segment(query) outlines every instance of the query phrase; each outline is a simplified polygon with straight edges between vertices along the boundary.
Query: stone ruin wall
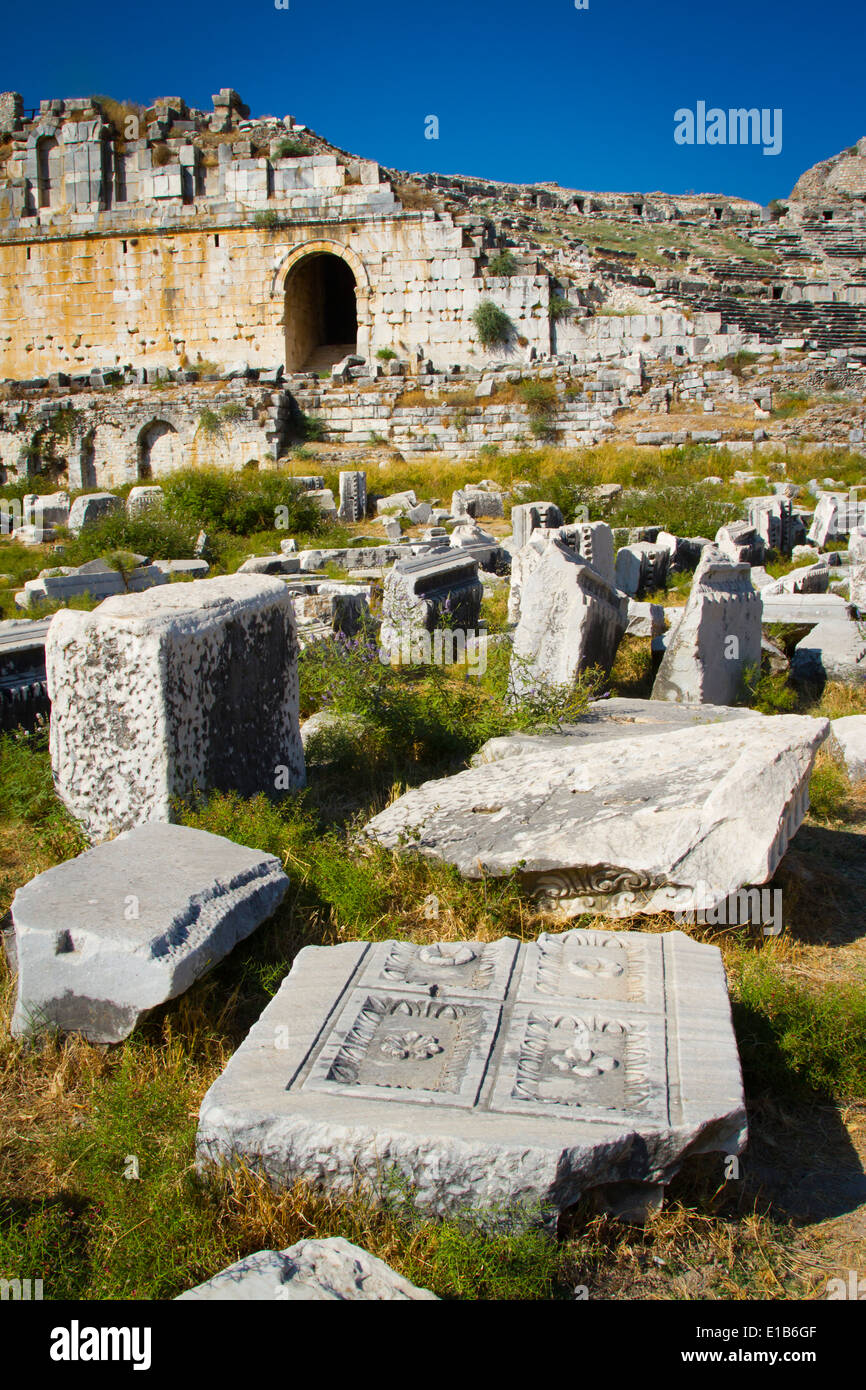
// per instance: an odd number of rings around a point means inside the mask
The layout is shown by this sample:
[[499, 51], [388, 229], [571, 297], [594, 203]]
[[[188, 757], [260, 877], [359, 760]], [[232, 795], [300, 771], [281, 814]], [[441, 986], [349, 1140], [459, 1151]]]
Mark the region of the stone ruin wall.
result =
[[[47, 101], [28, 121], [15, 94], [0, 94], [0, 156], [0, 377], [20, 380], [120, 366], [169, 367], [202, 361], [298, 371], [317, 344], [307, 277], [297, 273], [310, 256], [329, 254], [349, 266], [356, 288], [358, 354], [367, 358], [386, 347], [405, 357], [423, 356], [442, 366], [489, 361], [469, 319], [476, 305], [494, 289], [480, 274], [480, 245], [446, 213], [404, 210], [376, 163], [331, 153], [283, 156], [279, 151], [286, 124], [256, 125], [258, 143], [234, 134], [239, 98], [228, 90], [216, 97], [214, 114], [192, 113], [176, 98], [172, 109], [158, 107], [145, 139], [122, 140], [92, 101]], [[519, 275], [495, 285], [495, 299], [512, 319], [522, 352], [550, 353], [549, 282], [546, 275]], [[268, 154], [254, 153], [269, 133]], [[202, 145], [216, 131], [223, 144]]]

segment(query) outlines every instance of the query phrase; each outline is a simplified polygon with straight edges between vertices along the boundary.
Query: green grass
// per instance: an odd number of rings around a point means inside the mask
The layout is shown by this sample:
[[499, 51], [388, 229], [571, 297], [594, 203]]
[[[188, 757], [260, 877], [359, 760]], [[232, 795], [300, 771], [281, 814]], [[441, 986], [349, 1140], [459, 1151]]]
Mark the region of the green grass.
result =
[[866, 1092], [866, 993], [861, 986], [828, 984], [816, 989], [781, 975], [769, 950], [743, 957], [732, 983], [736, 1032], [748, 1091], [770, 1095], [776, 1100], [819, 1100], [843, 1103], [862, 1099]]

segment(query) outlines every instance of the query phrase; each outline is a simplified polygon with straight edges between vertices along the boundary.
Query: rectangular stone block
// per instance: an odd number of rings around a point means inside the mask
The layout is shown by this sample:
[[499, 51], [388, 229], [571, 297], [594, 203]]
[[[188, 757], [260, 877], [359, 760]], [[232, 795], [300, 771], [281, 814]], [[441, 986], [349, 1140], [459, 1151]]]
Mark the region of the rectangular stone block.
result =
[[100, 839], [150, 820], [171, 821], [174, 799], [212, 790], [237, 791], [244, 796], [302, 785], [306, 777], [298, 724], [297, 636], [291, 596], [279, 579], [235, 575], [155, 588], [144, 594], [111, 597], [91, 613], [63, 611], [54, 616], [46, 644], [46, 669], [52, 708], [50, 739], [53, 774], [58, 793], [92, 839]]
[[617, 1182], [663, 1185], [676, 1173], [686, 1152], [738, 1153], [745, 1143], [746, 1126], [741, 1077], [720, 953], [677, 932], [662, 934], [570, 931], [521, 946], [517, 941], [352, 944], [302, 950], [287, 980], [202, 1103], [197, 1140], [198, 1164], [247, 1161], [281, 1184], [301, 1178], [337, 1193], [359, 1184], [375, 1199], [386, 1195], [393, 1171], [412, 1186], [419, 1206], [441, 1216], [476, 1210], [500, 1220], [505, 1209], [527, 1222], [549, 1220], [592, 1188]]

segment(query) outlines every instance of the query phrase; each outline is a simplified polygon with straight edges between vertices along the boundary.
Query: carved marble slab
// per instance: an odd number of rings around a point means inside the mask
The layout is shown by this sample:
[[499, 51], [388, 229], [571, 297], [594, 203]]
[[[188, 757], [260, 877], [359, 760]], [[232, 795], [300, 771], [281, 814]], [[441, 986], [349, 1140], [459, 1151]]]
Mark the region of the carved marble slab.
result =
[[380, 1197], [398, 1176], [414, 1186], [418, 1204], [441, 1215], [469, 1208], [519, 1208], [536, 1220], [572, 1205], [587, 1188], [618, 1182], [657, 1184], [670, 1180], [686, 1151], [738, 1153], [747, 1138], [742, 1083], [720, 953], [683, 935], [573, 930], [539, 937], [537, 942], [356, 943], [302, 951], [282, 987], [202, 1103], [197, 1145], [200, 1166], [242, 1160], [287, 1183], [299, 1178], [343, 1192], [357, 1185]]

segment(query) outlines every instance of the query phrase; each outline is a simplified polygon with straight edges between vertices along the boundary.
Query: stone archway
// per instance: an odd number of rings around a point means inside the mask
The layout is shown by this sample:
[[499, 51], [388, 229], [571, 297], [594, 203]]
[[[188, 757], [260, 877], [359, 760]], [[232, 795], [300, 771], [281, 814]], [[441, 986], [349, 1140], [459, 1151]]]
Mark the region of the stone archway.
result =
[[[271, 287], [272, 298], [281, 301], [281, 322], [284, 328], [286, 367], [289, 372], [301, 370], [312, 361], [320, 360], [322, 371], [349, 351], [356, 350], [363, 358], [368, 354], [370, 339], [370, 281], [364, 262], [356, 252], [337, 241], [320, 239], [297, 245], [274, 271]], [[354, 288], [354, 322], [349, 316], [349, 291]], [[345, 270], [337, 269], [335, 262], [347, 268], [355, 282], [352, 288]], [[346, 333], [357, 335], [340, 341], [336, 335]]]
[[287, 371], [326, 369], [346, 355], [357, 351], [358, 330], [357, 283], [352, 269], [345, 259], [330, 252], [318, 251], [303, 257], [292, 266], [285, 279], [285, 343]]
[[177, 432], [174, 426], [164, 420], [153, 420], [142, 428], [138, 436], [137, 463], [137, 476], [140, 481], [146, 481], [158, 476], [169, 473], [178, 466], [180, 461], [177, 455]]

